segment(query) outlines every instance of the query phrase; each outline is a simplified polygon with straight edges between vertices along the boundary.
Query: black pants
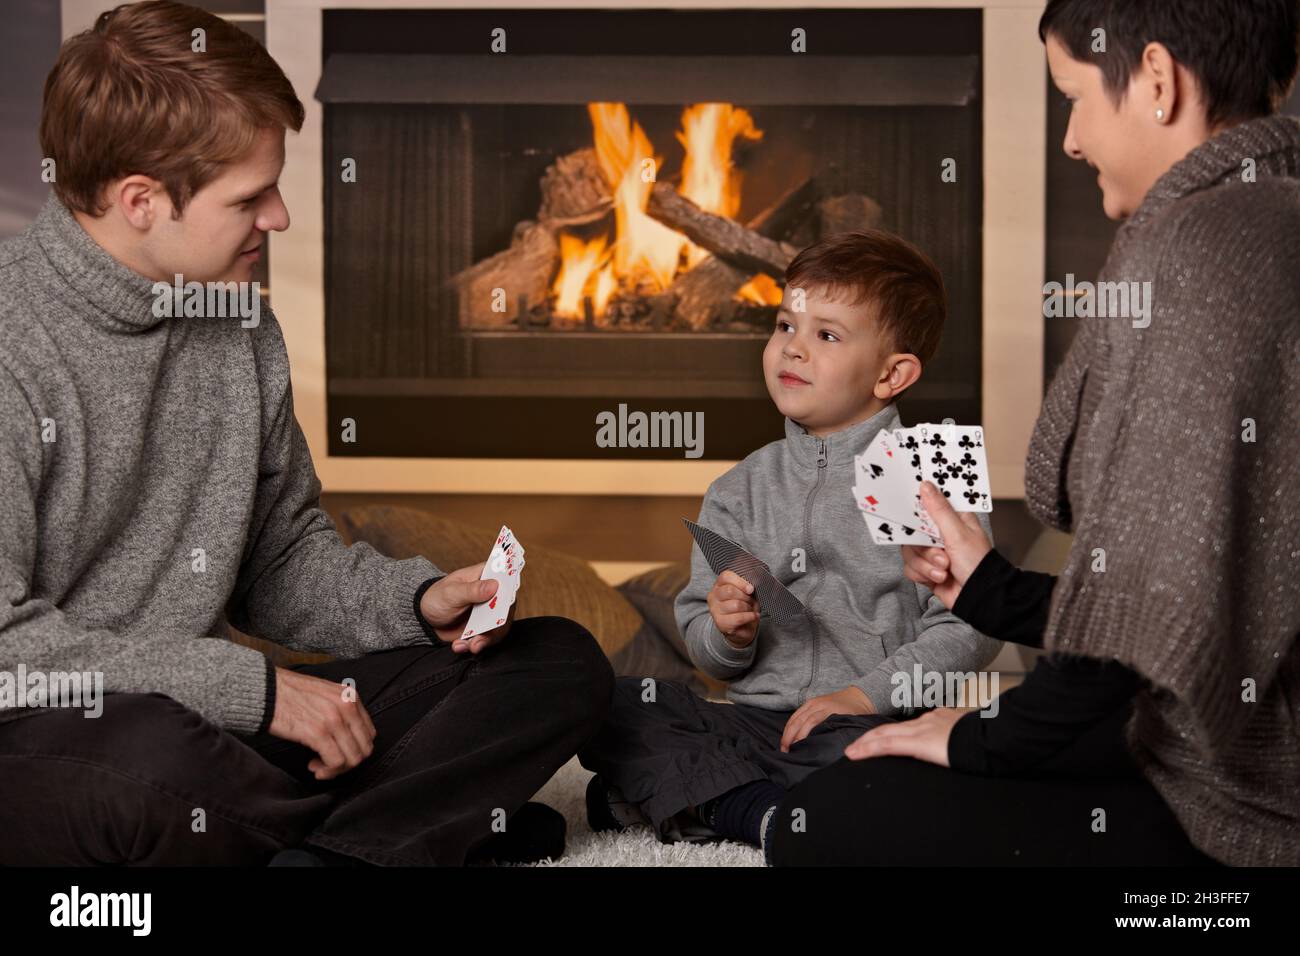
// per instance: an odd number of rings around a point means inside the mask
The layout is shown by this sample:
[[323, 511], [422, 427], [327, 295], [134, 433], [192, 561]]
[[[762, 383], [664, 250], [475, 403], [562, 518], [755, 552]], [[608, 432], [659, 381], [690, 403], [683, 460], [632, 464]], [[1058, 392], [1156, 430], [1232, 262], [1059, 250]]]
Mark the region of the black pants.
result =
[[751, 781], [769, 780], [786, 789], [840, 757], [846, 746], [870, 729], [892, 719], [880, 716], [831, 715], [785, 753], [778, 748], [791, 711], [774, 711], [746, 705], [704, 701], [682, 683], [654, 680], [651, 695], [643, 678], [623, 677], [617, 679], [613, 705], [606, 723], [578, 755], [583, 766], [623, 793], [652, 823], [660, 840], [680, 839], [684, 831], [676, 817], [682, 811]]
[[[1164, 866], [1218, 865], [1215, 861], [1195, 848], [1162, 798], [1133, 764], [1123, 744], [1123, 728], [1132, 708], [1128, 703], [1028, 776], [988, 777], [966, 774], [910, 758], [882, 757], [854, 761], [844, 758], [811, 776], [788, 793], [780, 806], [772, 840], [772, 858], [774, 865], [953, 866], [973, 865]], [[1104, 820], [1104, 833], [1095, 829]]]
[[449, 645], [404, 648], [294, 669], [338, 682], [350, 677], [377, 730], [373, 753], [360, 766], [331, 780], [317, 781], [306, 766], [315, 755], [301, 745], [266, 735], [233, 736], [164, 694], [106, 694], [100, 718], [86, 719], [81, 711], [49, 710], [0, 725], [0, 865], [162, 864], [264, 864], [280, 849], [305, 843], [380, 865], [456, 865], [526, 802], [595, 731], [609, 708], [613, 671], [590, 632], [563, 617], [538, 617], [515, 621], [505, 641], [477, 656], [453, 654]]

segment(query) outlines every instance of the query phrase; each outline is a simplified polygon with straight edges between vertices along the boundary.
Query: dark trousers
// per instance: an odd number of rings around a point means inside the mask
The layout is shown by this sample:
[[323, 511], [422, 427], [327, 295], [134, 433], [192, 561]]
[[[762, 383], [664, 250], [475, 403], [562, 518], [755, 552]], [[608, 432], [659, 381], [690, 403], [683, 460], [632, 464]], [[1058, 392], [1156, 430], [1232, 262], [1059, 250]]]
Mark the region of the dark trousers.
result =
[[649, 819], [661, 841], [684, 832], [674, 818], [682, 811], [751, 781], [768, 780], [786, 789], [841, 757], [846, 746], [870, 729], [892, 719], [876, 715], [831, 715], [785, 753], [779, 747], [786, 724], [793, 711], [764, 709], [753, 706], [703, 700], [681, 683], [654, 679], [649, 694], [645, 678], [621, 677], [616, 682], [613, 705], [604, 726], [578, 754], [581, 764], [617, 789]]
[[537, 617], [515, 621], [505, 641], [477, 656], [453, 654], [449, 645], [409, 647], [294, 669], [339, 682], [350, 677], [377, 730], [373, 754], [351, 772], [319, 782], [306, 767], [315, 754], [300, 745], [264, 734], [233, 736], [164, 694], [106, 694], [100, 718], [88, 719], [79, 711], [53, 709], [0, 724], [0, 865], [162, 864], [264, 864], [280, 849], [305, 843], [379, 865], [461, 865], [469, 851], [500, 828], [596, 730], [609, 708], [613, 671], [590, 632], [563, 617]]
[[1132, 708], [1128, 703], [1032, 772], [1010, 778], [972, 775], [905, 757], [880, 757], [854, 761], [844, 758], [809, 777], [788, 793], [778, 809], [771, 846], [774, 865], [945, 866], [1201, 866], [1218, 864], [1191, 844], [1171, 810], [1130, 759], [1123, 742], [1123, 729]]

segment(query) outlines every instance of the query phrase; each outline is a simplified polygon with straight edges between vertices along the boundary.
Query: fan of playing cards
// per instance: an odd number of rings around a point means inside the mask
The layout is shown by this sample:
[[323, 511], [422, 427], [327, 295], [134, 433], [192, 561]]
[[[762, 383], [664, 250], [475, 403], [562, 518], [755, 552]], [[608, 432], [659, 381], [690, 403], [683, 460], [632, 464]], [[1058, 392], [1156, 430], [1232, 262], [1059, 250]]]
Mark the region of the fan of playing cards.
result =
[[505, 623], [520, 586], [521, 573], [525, 565], [525, 550], [508, 527], [503, 525], [493, 548], [485, 564], [480, 580], [495, 579], [499, 584], [495, 594], [487, 601], [474, 606], [460, 640], [466, 640], [485, 631], [491, 630]]
[[855, 484], [852, 491], [875, 543], [885, 545], [911, 544], [943, 547], [939, 530], [920, 503], [920, 483], [929, 480], [947, 497], [957, 511], [990, 512], [992, 507], [982, 427], [927, 423], [908, 428], [879, 431], [865, 452], [855, 457]]

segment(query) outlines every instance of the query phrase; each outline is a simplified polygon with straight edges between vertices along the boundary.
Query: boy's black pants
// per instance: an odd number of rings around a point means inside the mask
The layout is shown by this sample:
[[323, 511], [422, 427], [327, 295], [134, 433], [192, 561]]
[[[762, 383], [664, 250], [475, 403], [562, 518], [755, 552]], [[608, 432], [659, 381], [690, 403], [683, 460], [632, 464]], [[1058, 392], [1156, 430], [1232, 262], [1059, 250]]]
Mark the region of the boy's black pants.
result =
[[682, 811], [751, 781], [767, 779], [787, 790], [817, 770], [841, 758], [845, 747], [871, 728], [894, 719], [877, 715], [832, 715], [813, 728], [809, 735], [782, 754], [779, 741], [793, 711], [703, 700], [682, 683], [622, 676], [616, 682], [613, 705], [605, 725], [578, 754], [581, 764], [618, 790], [650, 819], [660, 839], [674, 838], [686, 830], [674, 818]]
[[317, 781], [306, 766], [316, 755], [306, 747], [265, 734], [233, 736], [164, 694], [105, 694], [101, 716], [87, 719], [81, 710], [50, 709], [0, 725], [0, 865], [163, 864], [264, 864], [280, 849], [305, 843], [380, 865], [456, 865], [526, 802], [596, 730], [610, 706], [613, 670], [589, 631], [563, 617], [537, 617], [515, 621], [505, 641], [479, 655], [453, 654], [449, 645], [410, 647], [293, 669], [339, 682], [350, 677], [377, 730], [373, 754], [356, 768], [332, 780]]

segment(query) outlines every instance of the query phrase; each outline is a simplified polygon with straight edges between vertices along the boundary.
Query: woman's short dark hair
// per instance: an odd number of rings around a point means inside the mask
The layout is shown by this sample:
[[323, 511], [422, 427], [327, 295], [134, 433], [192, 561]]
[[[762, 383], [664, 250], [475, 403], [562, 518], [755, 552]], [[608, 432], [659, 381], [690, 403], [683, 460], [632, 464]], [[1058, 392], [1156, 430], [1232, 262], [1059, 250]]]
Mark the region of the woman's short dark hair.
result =
[[[1210, 123], [1235, 122], [1275, 113], [1288, 96], [1297, 73], [1297, 50], [1300, 45], [1300, 0], [1049, 0], [1038, 26], [1041, 40], [1053, 35], [1074, 59], [1091, 62], [1102, 69], [1104, 87], [1114, 103], [1120, 103], [1147, 42], [1161, 42], [1175, 59], [1196, 77]], [[1105, 52], [1094, 51], [1094, 31], [1104, 30]]]

